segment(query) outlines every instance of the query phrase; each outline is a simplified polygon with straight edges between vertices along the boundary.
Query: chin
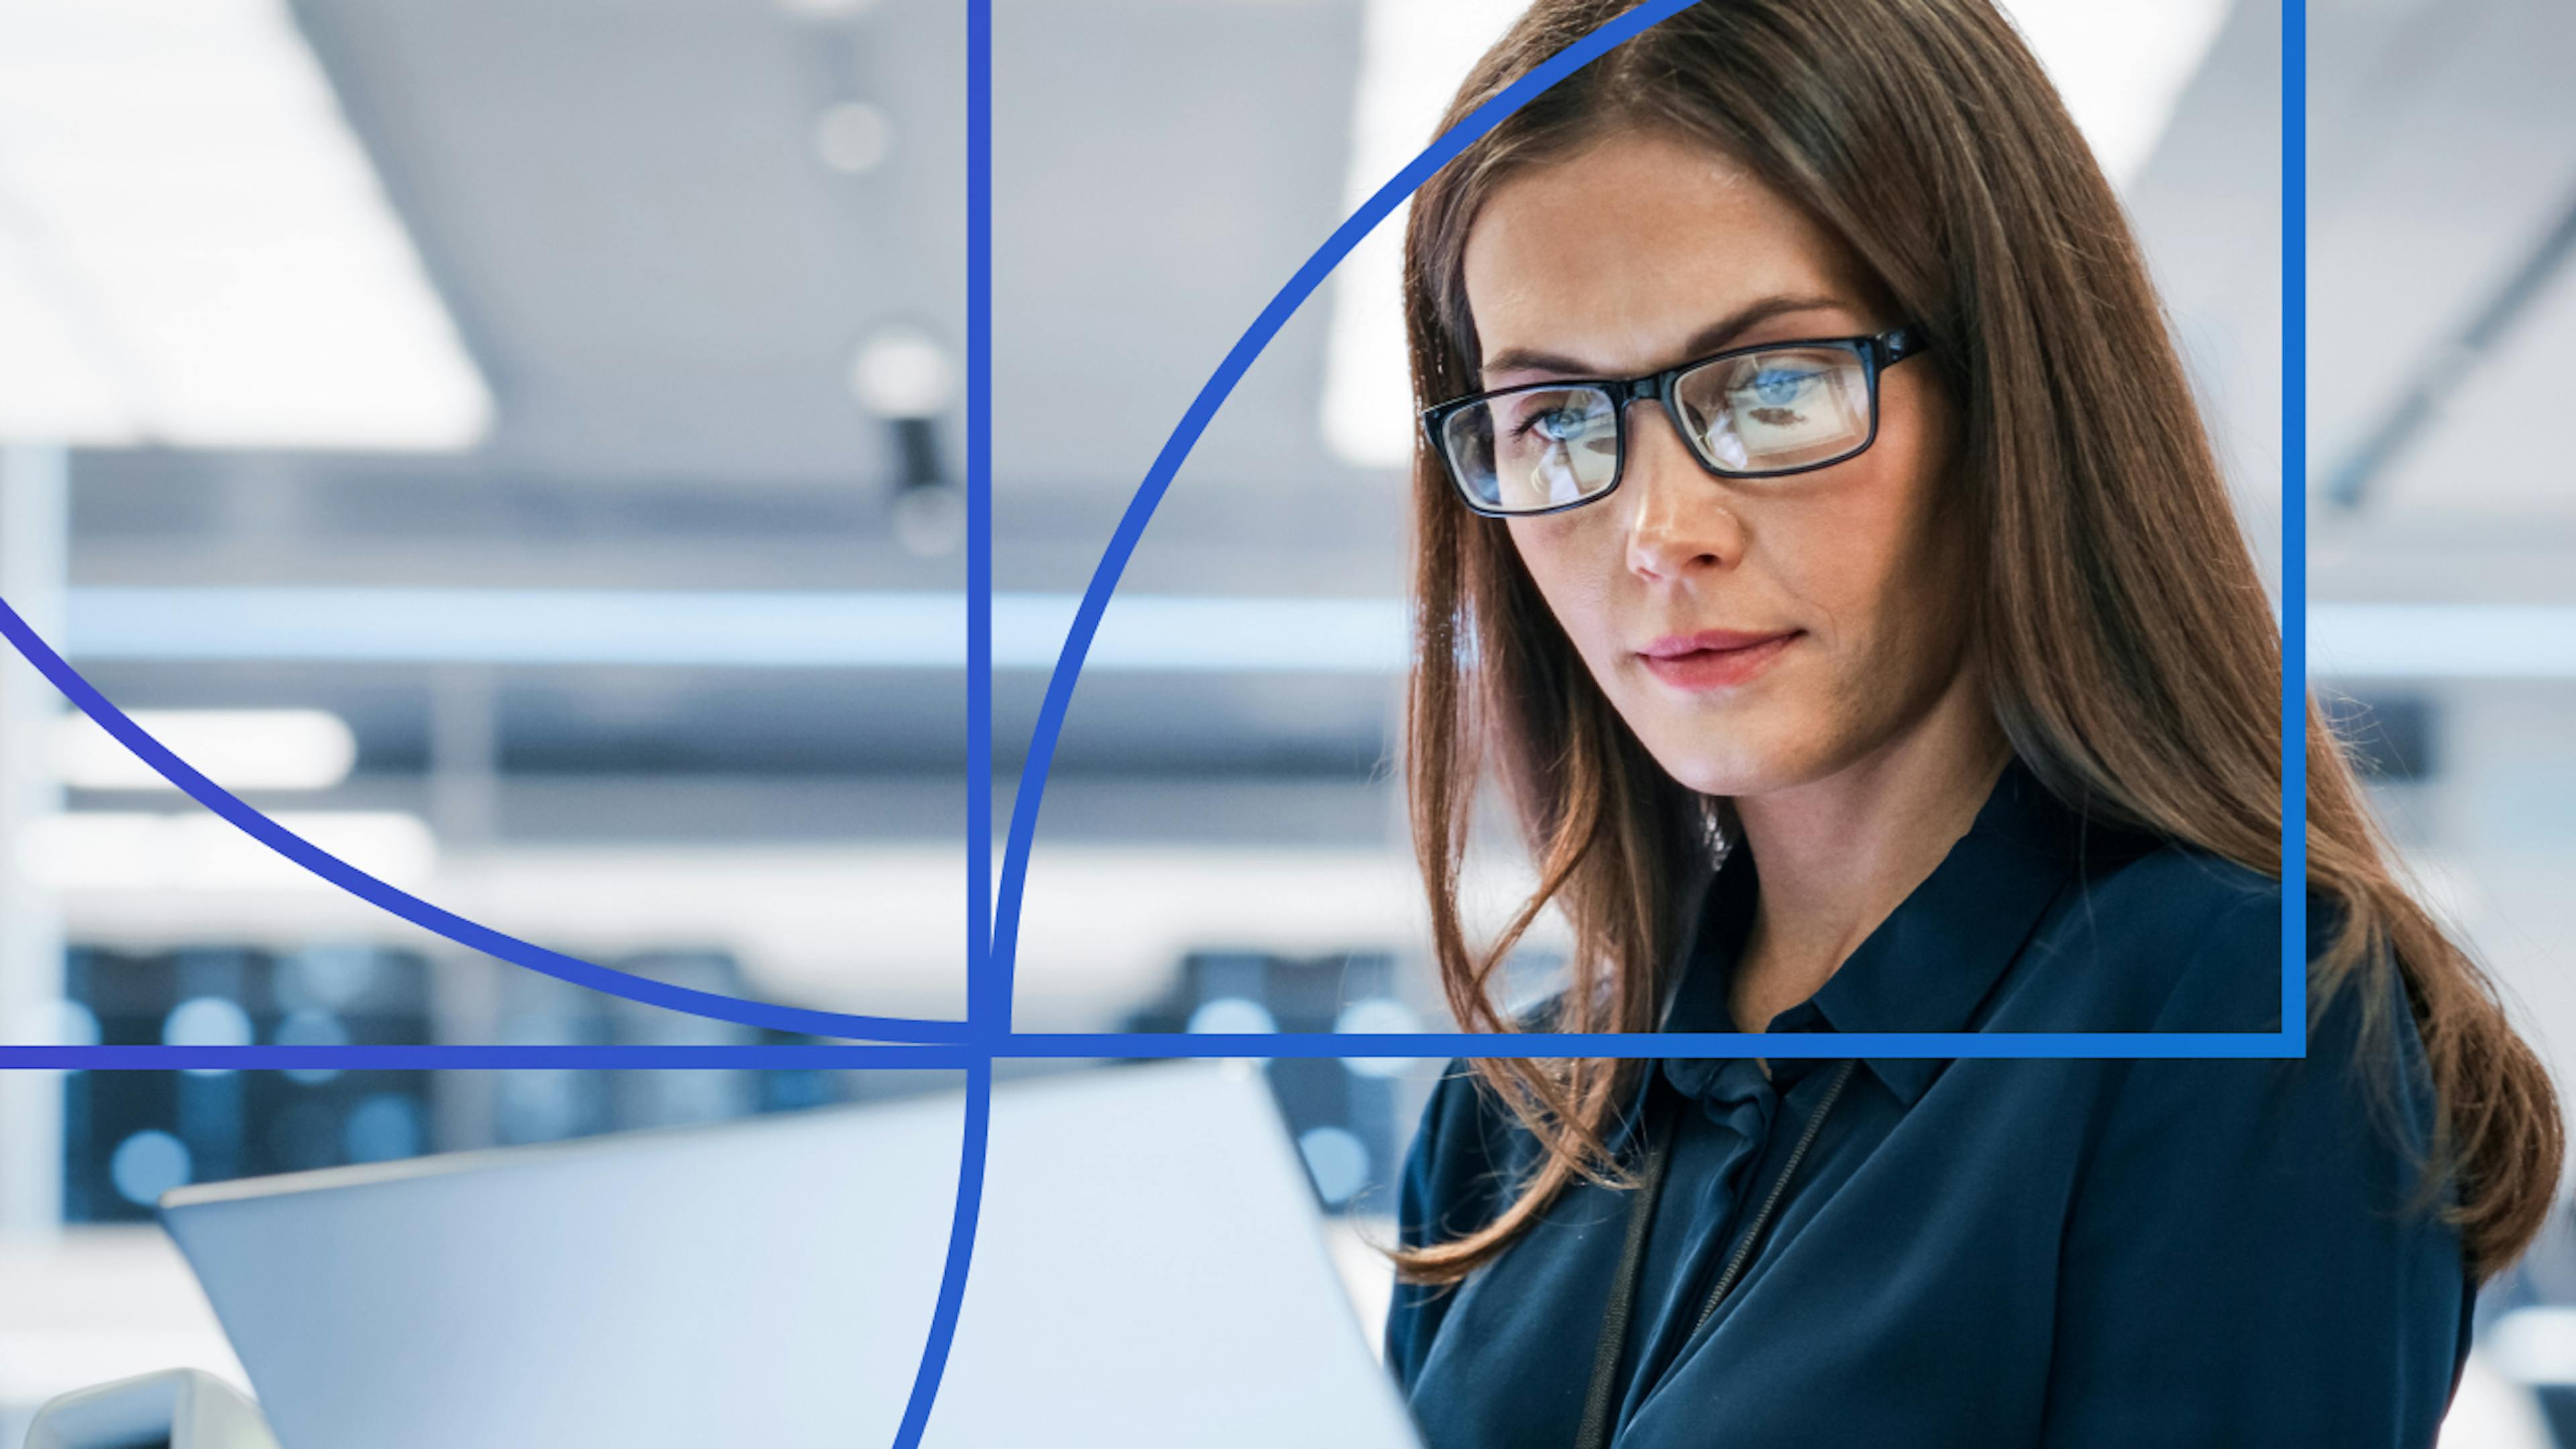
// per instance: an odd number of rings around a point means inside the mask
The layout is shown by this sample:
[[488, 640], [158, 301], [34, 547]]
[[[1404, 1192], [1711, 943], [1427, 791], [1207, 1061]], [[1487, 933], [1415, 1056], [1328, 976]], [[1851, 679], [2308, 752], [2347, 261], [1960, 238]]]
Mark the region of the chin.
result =
[[1666, 773], [1685, 787], [1706, 795], [1731, 797], [1760, 794], [1801, 781], [1807, 774], [1807, 761], [1796, 754], [1745, 748], [1710, 751], [1703, 742], [1695, 741], [1686, 749], [1659, 749], [1649, 746], [1649, 752]]
[[1632, 732], [1656, 763], [1680, 785], [1705, 795], [1729, 797], [1754, 796], [1807, 784], [1829, 775], [1850, 761], [1854, 722], [1835, 710], [1795, 707], [1802, 702], [1775, 698], [1731, 702], [1728, 708], [1707, 710], [1655, 708], [1657, 700], [1614, 701], [1640, 708], [1621, 711]]
[[1730, 797], [1756, 795], [1799, 784], [1829, 772], [1833, 754], [1848, 732], [1832, 710], [1818, 710], [1802, 690], [1759, 689], [1688, 697], [1641, 673], [1618, 681], [1624, 688], [1605, 691], [1630, 731], [1663, 771], [1684, 787], [1705, 795]]

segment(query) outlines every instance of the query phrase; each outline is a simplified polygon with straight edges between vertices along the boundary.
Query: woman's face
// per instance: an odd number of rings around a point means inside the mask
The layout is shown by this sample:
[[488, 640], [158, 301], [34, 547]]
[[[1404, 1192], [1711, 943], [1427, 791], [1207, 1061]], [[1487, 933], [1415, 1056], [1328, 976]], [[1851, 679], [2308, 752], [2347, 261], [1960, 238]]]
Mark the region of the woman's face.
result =
[[[1507, 522], [1519, 556], [1596, 681], [1649, 752], [1681, 783], [1710, 795], [1755, 795], [1824, 778], [1886, 748], [1927, 715], [1960, 674], [1969, 595], [1963, 522], [1946, 479], [1949, 413], [1928, 365], [1919, 361], [1880, 374], [1880, 430], [1865, 453], [1815, 472], [1764, 480], [1719, 479], [1701, 468], [1656, 402], [1631, 404], [1622, 480], [1609, 496], [1565, 512]], [[1582, 153], [1507, 180], [1478, 212], [1463, 256], [1487, 389], [1570, 376], [1637, 376], [1728, 348], [1767, 342], [1876, 334], [1908, 321], [1871, 309], [1868, 289], [1847, 250], [1778, 194], [1717, 152], [1655, 135], [1624, 132]]]

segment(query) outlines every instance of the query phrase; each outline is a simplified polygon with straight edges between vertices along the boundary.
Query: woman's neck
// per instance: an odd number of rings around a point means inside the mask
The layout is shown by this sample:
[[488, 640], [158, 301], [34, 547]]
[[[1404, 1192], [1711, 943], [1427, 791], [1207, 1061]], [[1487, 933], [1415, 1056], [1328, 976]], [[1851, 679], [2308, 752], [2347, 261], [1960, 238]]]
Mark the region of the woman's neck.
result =
[[1993, 718], [1982, 682], [1964, 670], [1915, 727], [1865, 758], [1825, 778], [1781, 791], [1735, 798], [1735, 809], [1758, 869], [1759, 897], [1745, 945], [1730, 978], [1730, 1008], [1743, 1031], [1763, 1031], [1773, 1015], [1813, 996], [1867, 936], [1931, 873], [1972, 823], [2011, 757], [2010, 746]]

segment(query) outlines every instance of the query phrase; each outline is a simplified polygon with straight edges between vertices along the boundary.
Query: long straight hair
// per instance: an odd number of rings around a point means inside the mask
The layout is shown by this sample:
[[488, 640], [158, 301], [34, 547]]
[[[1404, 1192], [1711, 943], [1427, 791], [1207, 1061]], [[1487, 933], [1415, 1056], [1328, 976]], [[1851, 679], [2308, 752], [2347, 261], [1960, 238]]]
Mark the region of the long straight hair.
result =
[[[1466, 237], [1482, 202], [1505, 180], [1630, 128], [1679, 137], [1733, 158], [1838, 235], [1900, 314], [1928, 329], [1931, 365], [1962, 420], [1951, 483], [1975, 521], [1975, 636], [2002, 731], [2042, 783], [2074, 809], [2280, 877], [2282, 750], [2277, 627], [2124, 213], [2057, 94], [2013, 27], [1984, 0], [1706, 0], [1643, 32], [1524, 107], [1446, 166], [1415, 197], [1405, 240], [1405, 298], [1414, 389], [1424, 405], [1475, 390], [1480, 356], [1461, 276]], [[1652, 1031], [1688, 881], [1712, 867], [1712, 829], [1732, 812], [1666, 775], [1628, 731], [1559, 628], [1500, 525], [1461, 508], [1426, 448], [1414, 468], [1416, 667], [1409, 685], [1405, 751], [1411, 812], [1443, 990], [1463, 1030], [1517, 1030], [1495, 992], [1503, 961], [1550, 903], [1573, 928], [1569, 978], [1547, 1027], [1568, 1032]], [[2543, 1223], [2557, 1181], [2563, 1129], [2547, 1073], [2511, 1026], [2488, 977], [2400, 882], [2342, 744], [2308, 707], [2307, 884], [2334, 910], [2339, 930], [2311, 966], [2310, 1021], [2345, 987], [2362, 989], [2362, 1033], [2396, 1057], [2386, 972], [2401, 971], [2440, 1105], [2415, 1210], [2457, 1181], [2457, 1203], [2442, 1208], [2481, 1278], [2516, 1258]], [[1410, 1280], [1452, 1282], [1496, 1256], [1573, 1181], [1624, 1182], [1606, 1142], [1634, 1063], [1477, 1059], [1472, 1066], [1543, 1148], [1503, 1213], [1471, 1232], [1395, 1255]], [[1494, 940], [1470, 943], [1458, 900], [1474, 793], [1487, 778], [1502, 783], [1539, 874], [1537, 887]], [[1635, 0], [1539, 0], [1473, 70], [1449, 108], [1443, 130]]]

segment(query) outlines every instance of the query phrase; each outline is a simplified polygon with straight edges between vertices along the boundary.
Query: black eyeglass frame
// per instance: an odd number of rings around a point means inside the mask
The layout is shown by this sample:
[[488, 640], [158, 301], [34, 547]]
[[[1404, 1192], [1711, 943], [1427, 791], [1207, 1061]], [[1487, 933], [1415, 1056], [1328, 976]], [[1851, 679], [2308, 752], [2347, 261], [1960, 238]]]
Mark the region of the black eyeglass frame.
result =
[[[1880, 411], [1879, 375], [1888, 368], [1931, 347], [1918, 326], [1907, 324], [1879, 334], [1850, 337], [1781, 340], [1730, 349], [1683, 362], [1651, 374], [1629, 378], [1563, 378], [1485, 391], [1439, 403], [1419, 413], [1427, 440], [1460, 498], [1477, 515], [1500, 518], [1548, 516], [1597, 502], [1614, 492], [1624, 477], [1627, 454], [1627, 407], [1638, 399], [1658, 401], [1688, 451], [1707, 473], [1725, 479], [1760, 479], [1791, 476], [1840, 464], [1867, 451], [1876, 442]], [[1833, 458], [1789, 467], [1748, 471], [1723, 468], [1706, 456], [1674, 397], [1679, 378], [1702, 368], [1749, 355], [1800, 348], [1834, 348], [1850, 351], [1862, 360], [1869, 408], [1869, 431], [1857, 445]], [[1613, 403], [1615, 462], [1611, 481], [1599, 491], [1571, 502], [1533, 510], [1498, 509], [1485, 504], [1464, 480], [1442, 436], [1446, 419], [1470, 406], [1517, 394], [1588, 387], [1606, 392]]]

